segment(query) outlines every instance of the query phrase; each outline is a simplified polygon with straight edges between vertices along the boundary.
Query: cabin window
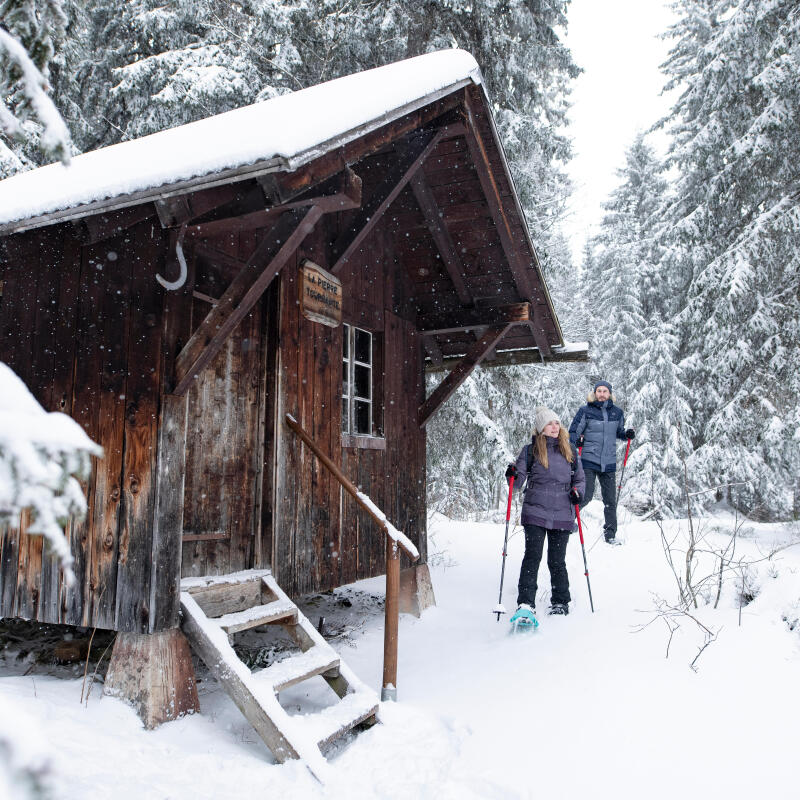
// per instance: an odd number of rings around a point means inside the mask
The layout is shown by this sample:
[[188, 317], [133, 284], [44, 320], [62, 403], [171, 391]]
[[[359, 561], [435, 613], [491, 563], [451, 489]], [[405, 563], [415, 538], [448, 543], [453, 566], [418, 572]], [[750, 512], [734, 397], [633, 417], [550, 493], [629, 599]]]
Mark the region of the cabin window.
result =
[[343, 381], [342, 404], [342, 428], [344, 433], [356, 435], [371, 435], [373, 430], [372, 426], [373, 414], [373, 383], [372, 379], [373, 367], [373, 337], [371, 333], [351, 325], [343, 324], [343, 358], [342, 375]]
[[379, 380], [382, 356], [380, 344], [380, 334], [375, 334], [352, 325], [343, 324], [342, 395], [342, 429], [344, 436], [344, 443], [357, 446], [360, 442], [354, 437], [379, 437], [383, 435]]

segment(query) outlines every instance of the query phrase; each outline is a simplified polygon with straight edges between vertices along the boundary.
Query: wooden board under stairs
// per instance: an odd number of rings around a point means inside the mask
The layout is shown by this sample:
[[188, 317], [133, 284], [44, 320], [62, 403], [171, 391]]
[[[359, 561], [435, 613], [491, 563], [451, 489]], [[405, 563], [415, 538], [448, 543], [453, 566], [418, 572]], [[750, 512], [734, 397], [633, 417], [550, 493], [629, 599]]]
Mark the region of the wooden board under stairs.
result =
[[[377, 722], [378, 698], [374, 691], [361, 682], [278, 585], [269, 571], [255, 570], [231, 575], [183, 579], [181, 586], [182, 629], [194, 649], [239, 708], [280, 763], [293, 758], [301, 758], [317, 778], [323, 780], [327, 765], [321, 749], [358, 725]], [[254, 673], [236, 656], [228, 637], [231, 633], [267, 624], [281, 625], [302, 651]], [[338, 702], [320, 711], [305, 715], [289, 715], [278, 702], [279, 691], [318, 675], [323, 677], [339, 698]]]

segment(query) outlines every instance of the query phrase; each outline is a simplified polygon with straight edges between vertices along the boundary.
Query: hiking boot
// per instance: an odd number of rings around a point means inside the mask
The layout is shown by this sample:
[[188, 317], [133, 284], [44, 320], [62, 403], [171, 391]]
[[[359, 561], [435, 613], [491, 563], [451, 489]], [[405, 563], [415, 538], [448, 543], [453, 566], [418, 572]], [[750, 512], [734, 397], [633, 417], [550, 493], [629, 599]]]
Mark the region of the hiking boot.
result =
[[609, 537], [605, 538], [605, 542], [610, 545], [615, 546], [621, 545], [623, 543], [615, 538], [617, 537], [611, 536], [613, 537]]
[[560, 603], [553, 603], [550, 607], [548, 611], [548, 615], [568, 615], [569, 611], [568, 608], [568, 604]]

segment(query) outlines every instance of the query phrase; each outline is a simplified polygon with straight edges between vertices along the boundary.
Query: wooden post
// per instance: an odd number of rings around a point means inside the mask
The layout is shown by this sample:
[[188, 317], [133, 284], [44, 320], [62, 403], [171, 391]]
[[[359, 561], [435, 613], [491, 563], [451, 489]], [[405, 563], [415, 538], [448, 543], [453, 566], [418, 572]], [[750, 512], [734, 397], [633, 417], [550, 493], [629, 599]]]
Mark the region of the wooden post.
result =
[[396, 700], [397, 661], [399, 610], [400, 569], [400, 549], [415, 562], [419, 557], [418, 553], [413, 553], [401, 542], [390, 536], [386, 521], [377, 516], [374, 510], [359, 497], [358, 490], [336, 465], [325, 455], [307, 433], [291, 415], [285, 414], [286, 423], [316, 455], [321, 462], [336, 478], [342, 486], [373, 519], [386, 534], [386, 585], [383, 680], [381, 700]]
[[385, 618], [383, 682], [381, 696], [382, 701], [397, 700], [397, 671], [398, 655], [399, 597], [400, 569], [399, 551], [396, 542], [387, 536]]
[[120, 698], [133, 707], [148, 730], [154, 729], [164, 722], [199, 711], [199, 704], [189, 644], [183, 634], [177, 628], [150, 634], [118, 632], [114, 645], [103, 693]]

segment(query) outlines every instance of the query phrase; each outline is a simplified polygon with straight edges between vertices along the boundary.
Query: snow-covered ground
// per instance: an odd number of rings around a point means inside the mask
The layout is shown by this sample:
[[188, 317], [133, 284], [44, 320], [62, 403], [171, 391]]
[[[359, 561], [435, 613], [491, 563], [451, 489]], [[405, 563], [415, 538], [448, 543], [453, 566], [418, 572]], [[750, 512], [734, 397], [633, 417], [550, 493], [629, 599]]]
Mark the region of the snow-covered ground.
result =
[[[735, 557], [755, 562], [744, 579], [745, 592], [756, 597], [740, 610], [741, 569], [726, 584], [717, 610], [702, 604], [695, 618], [718, 636], [689, 668], [704, 640], [702, 628], [685, 616], [671, 639], [666, 622], [655, 615], [656, 596], [674, 602], [677, 588], [664, 556], [657, 524], [623, 518], [620, 534], [626, 545], [612, 549], [599, 540], [599, 503], [586, 508], [586, 541], [596, 613], [591, 614], [577, 534], [570, 541], [568, 556], [573, 601], [569, 617], [542, 617], [540, 629], [529, 636], [507, 636], [507, 618], [499, 623], [490, 612], [497, 599], [503, 526], [431, 519], [433, 577], [438, 606], [417, 619], [401, 618], [398, 703], [381, 706], [382, 724], [364, 732], [332, 756], [330, 782], [321, 788], [298, 762], [278, 766], [229, 699], [210, 678], [202, 682], [201, 713], [145, 733], [136, 715], [118, 700], [103, 697], [96, 686], [86, 706], [79, 703], [81, 680], [22, 673], [9, 648], [0, 659], [0, 708], [12, 695], [48, 735], [56, 797], [77, 799], [232, 798], [251, 796], [294, 798], [628, 798], [796, 798], [797, 721], [799, 717], [800, 618], [800, 545], [767, 557], [775, 545], [800, 541], [796, 527], [748, 524], [739, 534]], [[374, 597], [365, 623], [334, 644], [361, 678], [378, 689], [381, 680], [382, 622]], [[524, 538], [519, 532], [510, 539], [504, 602], [512, 610]], [[703, 522], [707, 547], [725, 546], [734, 520], [721, 514]], [[282, 693], [282, 703], [323, 702], [324, 683], [318, 689]], [[358, 619], [358, 599], [381, 593], [382, 579], [358, 583], [350, 613]], [[547, 609], [549, 583], [545, 564], [540, 571], [539, 609]], [[669, 524], [670, 536], [686, 528], [686, 522]]]

